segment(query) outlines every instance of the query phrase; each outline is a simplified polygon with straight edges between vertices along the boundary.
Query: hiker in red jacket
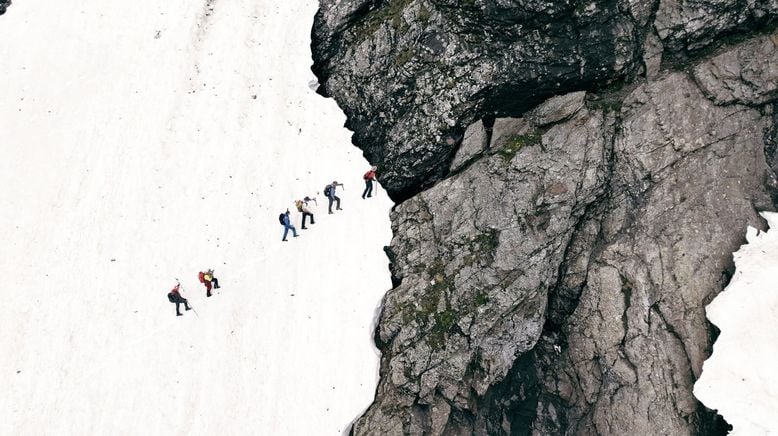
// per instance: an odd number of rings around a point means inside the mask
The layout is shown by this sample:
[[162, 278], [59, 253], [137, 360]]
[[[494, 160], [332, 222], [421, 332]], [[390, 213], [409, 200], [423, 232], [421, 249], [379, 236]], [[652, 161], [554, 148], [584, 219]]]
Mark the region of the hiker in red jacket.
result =
[[199, 272], [198, 277], [201, 283], [205, 284], [207, 295], [205, 296], [210, 297], [211, 295], [212, 284], [214, 288], [219, 289], [220, 287], [218, 283], [218, 279], [214, 277], [213, 273], [213, 269], [209, 269], [205, 272]]
[[364, 174], [363, 178], [365, 181], [366, 186], [362, 196], [363, 200], [367, 197], [372, 197], [373, 183], [376, 179], [376, 172], [377, 168], [376, 166], [372, 166], [369, 171]]
[[185, 310], [188, 311], [192, 309], [188, 304], [188, 300], [182, 297], [179, 292], [180, 284], [181, 283], [177, 283], [177, 284], [171, 291], [168, 295], [169, 302], [176, 304], [176, 312], [177, 316], [182, 316], [179, 309], [180, 304], [183, 303], [185, 306]]

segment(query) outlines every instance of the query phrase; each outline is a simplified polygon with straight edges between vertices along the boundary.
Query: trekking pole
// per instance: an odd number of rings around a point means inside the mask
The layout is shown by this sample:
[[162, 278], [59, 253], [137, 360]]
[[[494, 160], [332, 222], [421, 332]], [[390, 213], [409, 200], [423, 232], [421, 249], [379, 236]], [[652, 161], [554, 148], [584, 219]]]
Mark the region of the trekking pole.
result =
[[[189, 306], [198, 318], [199, 316], [199, 315], [194, 308], [193, 305], [189, 304]], [[186, 292], [185, 291], [182, 286], [181, 288], [180, 281], [176, 278], [175, 278], [178, 284], [178, 285], [182, 292]], [[187, 302], [188, 304], [188, 300], [187, 298]]]

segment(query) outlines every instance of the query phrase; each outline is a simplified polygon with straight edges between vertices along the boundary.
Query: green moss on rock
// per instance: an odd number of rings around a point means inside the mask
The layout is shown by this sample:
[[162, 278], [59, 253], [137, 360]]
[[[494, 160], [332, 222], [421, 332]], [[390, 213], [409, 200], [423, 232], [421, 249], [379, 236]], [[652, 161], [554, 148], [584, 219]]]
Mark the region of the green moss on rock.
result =
[[501, 148], [497, 150], [497, 154], [502, 157], [505, 162], [510, 162], [517, 153], [522, 149], [527, 146], [537, 145], [541, 143], [542, 135], [536, 131], [522, 135], [517, 135], [511, 136]]

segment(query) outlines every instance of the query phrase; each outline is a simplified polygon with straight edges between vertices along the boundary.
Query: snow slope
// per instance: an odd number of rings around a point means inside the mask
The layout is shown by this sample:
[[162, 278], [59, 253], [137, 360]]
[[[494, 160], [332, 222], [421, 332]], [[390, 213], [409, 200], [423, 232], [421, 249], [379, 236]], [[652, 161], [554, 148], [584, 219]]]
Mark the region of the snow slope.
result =
[[[229, 0], [149, 0], [145, 2], [40, 0], [14, 3], [13, 11], [0, 19], [0, 153], [0, 236], [3, 242], [0, 271], [5, 280], [0, 295], [0, 434], [228, 434], [303, 435], [340, 433], [372, 401], [379, 359], [371, 341], [374, 311], [391, 283], [382, 247], [390, 242], [389, 200], [382, 190], [370, 202], [359, 198], [367, 165], [343, 128], [345, 118], [333, 101], [319, 97], [310, 88], [310, 31], [317, 1]], [[345, 183], [342, 212], [329, 216], [321, 194], [315, 226], [282, 244], [278, 213], [293, 206], [292, 200], [317, 193], [332, 179]], [[178, 277], [195, 311], [179, 318], [165, 296]], [[223, 288], [208, 300], [196, 272], [213, 266]]]
[[778, 214], [764, 211], [761, 215], [767, 220], [770, 230], [763, 233], [749, 226], [746, 236], [748, 243], [742, 246], [734, 255], [736, 271], [726, 289], [716, 297], [706, 309], [708, 319], [722, 331], [714, 344], [712, 356], [704, 363], [701, 377], [695, 385], [694, 395], [708, 407], [717, 410], [733, 427], [732, 435], [759, 435], [778, 434], [778, 375], [776, 358], [778, 343], [778, 330], [775, 326], [778, 319], [778, 234]]

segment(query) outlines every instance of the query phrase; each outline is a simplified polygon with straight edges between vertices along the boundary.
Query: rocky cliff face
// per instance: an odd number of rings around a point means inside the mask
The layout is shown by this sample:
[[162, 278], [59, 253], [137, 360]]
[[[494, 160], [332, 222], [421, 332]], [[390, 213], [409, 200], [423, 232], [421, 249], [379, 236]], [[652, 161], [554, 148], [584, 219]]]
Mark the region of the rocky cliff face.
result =
[[11, 0], [0, 0], [0, 15], [4, 14], [6, 12], [7, 8], [11, 3]]
[[526, 0], [410, 0], [338, 2], [322, 0], [314, 29], [314, 67], [325, 95], [334, 97], [345, 111], [357, 145], [381, 171], [380, 180], [399, 204], [392, 213], [394, 238], [388, 250], [395, 287], [387, 293], [375, 339], [383, 354], [376, 400], [352, 428], [355, 434], [708, 434], [725, 432], [726, 424], [691, 395], [716, 333], [704, 318], [704, 307], [726, 284], [732, 269], [731, 253], [742, 241], [746, 225], [762, 226], [756, 210], [773, 210], [778, 196], [778, 34], [773, 31], [778, 5], [775, 1], [632, 1], [552, 2]]

